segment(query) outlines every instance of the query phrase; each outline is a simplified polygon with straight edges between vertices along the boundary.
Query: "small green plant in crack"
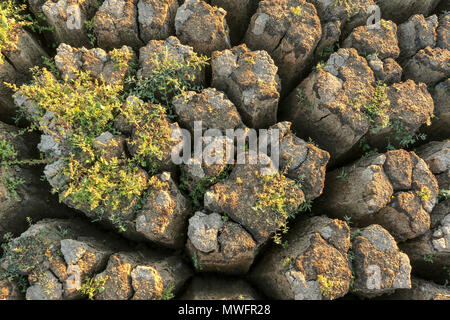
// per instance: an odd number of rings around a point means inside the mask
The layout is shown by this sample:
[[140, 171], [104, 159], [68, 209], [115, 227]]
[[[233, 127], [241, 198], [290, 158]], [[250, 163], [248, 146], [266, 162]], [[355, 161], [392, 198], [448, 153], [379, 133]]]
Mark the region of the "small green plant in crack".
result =
[[203, 202], [204, 195], [209, 188], [215, 184], [224, 181], [230, 174], [233, 168], [232, 166], [228, 165], [223, 168], [216, 176], [206, 176], [202, 178], [197, 182], [193, 180], [187, 175], [185, 171], [182, 171], [180, 181], [180, 189], [188, 193], [190, 199], [194, 206], [198, 208], [202, 206]]
[[394, 140], [398, 142], [400, 146], [406, 148], [414, 144], [419, 141], [424, 141], [427, 139], [427, 135], [423, 133], [419, 133], [415, 134], [410, 132], [407, 128], [405, 128], [404, 124], [398, 120], [396, 120], [390, 124], [390, 128], [392, 129], [392, 133], [391, 135]]
[[424, 256], [424, 260], [425, 262], [433, 264], [434, 263], [433, 254], [427, 254], [425, 255]]
[[349, 176], [347, 172], [346, 173], [345, 168], [342, 168], [341, 172], [340, 173], [336, 178], [342, 180], [346, 183], [348, 183], [349, 179], [348, 181]]
[[419, 197], [423, 204], [431, 200], [431, 193], [429, 189], [425, 186], [423, 187], [421, 187], [421, 189], [416, 191], [417, 196]]
[[153, 104], [160, 104], [167, 108], [167, 113], [170, 118], [174, 118], [175, 114], [171, 103], [173, 98], [188, 91], [195, 91], [199, 92], [203, 89], [196, 79], [196, 74], [208, 65], [208, 58], [204, 56], [199, 56], [193, 53], [187, 58], [182, 61], [174, 60], [170, 55], [166, 47], [162, 53], [154, 53], [149, 62], [152, 67], [152, 74], [147, 78], [128, 77], [125, 81], [127, 95], [133, 95], [138, 97]]
[[318, 62], [316, 66], [313, 68], [316, 70], [323, 70], [325, 66], [325, 63], [323, 61], [319, 61], [321, 62]]
[[85, 24], [86, 34], [89, 39], [90, 43], [92, 47], [95, 47], [97, 42], [97, 39], [94, 32], [95, 21], [95, 17], [92, 18], [92, 19], [85, 21]]
[[94, 300], [95, 296], [104, 292], [106, 283], [109, 279], [111, 277], [107, 276], [95, 276], [93, 277], [89, 277], [85, 279], [81, 286], [78, 290], [82, 295], [87, 297], [90, 300]]
[[198, 256], [197, 251], [194, 251], [192, 258], [194, 267], [196, 270], [200, 270], [200, 272], [203, 268], [204, 267], [200, 264], [199, 264], [198, 260]]
[[314, 104], [310, 102], [308, 98], [306, 96], [303, 90], [304, 89], [298, 88], [296, 90], [297, 93], [296, 96], [298, 100], [299, 103], [307, 107], [312, 110], [315, 108]]
[[438, 193], [438, 197], [436, 199], [436, 204], [437, 204], [442, 201], [449, 199], [450, 199], [450, 190], [442, 189], [440, 189]]
[[337, 42], [325, 48], [319, 52], [319, 56], [325, 60], [329, 60], [328, 59], [331, 55], [333, 53], [339, 49], [340, 47], [339, 43]]
[[164, 289], [160, 297], [156, 300], [170, 300], [174, 298], [174, 294], [173, 292], [175, 288], [175, 286], [173, 283], [165, 288]]

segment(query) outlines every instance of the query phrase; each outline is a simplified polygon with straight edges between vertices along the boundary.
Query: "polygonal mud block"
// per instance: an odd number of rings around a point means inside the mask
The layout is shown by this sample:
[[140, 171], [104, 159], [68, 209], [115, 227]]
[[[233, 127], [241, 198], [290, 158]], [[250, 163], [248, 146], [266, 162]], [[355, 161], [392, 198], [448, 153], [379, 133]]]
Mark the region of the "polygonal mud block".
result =
[[430, 227], [430, 214], [434, 206], [438, 191], [437, 181], [425, 162], [414, 153], [403, 150], [395, 150], [382, 154], [377, 154], [357, 161], [345, 167], [336, 169], [327, 175], [326, 187], [317, 209], [321, 212], [325, 212], [333, 216], [342, 218], [346, 217], [360, 226], [366, 226], [370, 224], [379, 224], [388, 230], [398, 242], [415, 238], [427, 232]]
[[180, 125], [194, 133], [195, 122], [201, 121], [201, 125], [202, 132], [209, 129], [219, 129], [224, 135], [227, 129], [234, 129], [244, 126], [235, 105], [221, 92], [213, 88], [208, 88], [199, 93], [193, 91], [189, 91], [173, 99], [172, 103]]
[[[148, 78], [152, 76], [154, 70], [158, 67], [156, 63], [161, 63], [167, 60], [186, 65], [195, 62], [196, 53], [194, 52], [192, 47], [181, 44], [178, 38], [172, 36], [164, 40], [153, 40], [139, 50], [139, 63], [140, 67], [137, 73], [138, 77], [143, 78]], [[205, 72], [204, 68], [199, 68], [192, 71], [192, 74], [186, 75], [194, 84], [199, 85], [204, 84]]]
[[122, 48], [107, 52], [100, 48], [88, 49], [84, 47], [80, 48], [75, 48], [63, 43], [57, 49], [57, 54], [54, 59], [57, 67], [63, 78], [75, 79], [77, 72], [88, 72], [95, 78], [111, 84], [122, 84], [130, 68], [129, 66], [135, 58], [135, 54], [130, 47], [124, 46]]
[[350, 230], [345, 222], [328, 218], [323, 215], [309, 218], [301, 218], [297, 221], [287, 236], [287, 248], [273, 247], [266, 252], [264, 257], [251, 271], [250, 278], [254, 284], [262, 290], [268, 297], [276, 299], [316, 300], [335, 299], [343, 296], [349, 291], [352, 275], [348, 252], [350, 248]]
[[98, 46], [106, 50], [110, 50], [121, 47], [124, 45], [130, 46], [137, 51], [143, 44], [139, 36], [138, 16], [137, 7], [138, 0], [105, 0], [96, 13], [94, 19], [94, 32], [97, 40]]
[[383, 17], [394, 20], [396, 23], [400, 23], [408, 19], [411, 15], [418, 14], [428, 15], [433, 11], [435, 7], [439, 4], [440, 0], [380, 0], [376, 2], [380, 7]]
[[142, 251], [135, 251], [133, 252], [120, 252], [112, 255], [109, 260], [105, 271], [96, 276], [97, 279], [108, 279], [104, 285], [104, 290], [94, 298], [98, 300], [155, 300], [163, 298], [169, 298], [180, 290], [184, 284], [191, 276], [192, 272], [182, 260], [179, 256], [162, 256], [154, 252]]
[[433, 141], [426, 144], [422, 146], [416, 150], [417, 154], [426, 162], [430, 169], [430, 170], [435, 176], [438, 182], [440, 190], [450, 190], [450, 140], [440, 142], [438, 141]]
[[177, 0], [139, 0], [137, 5], [138, 11], [138, 17], [140, 38], [146, 43], [152, 40], [163, 40], [175, 34], [174, 22], [176, 13], [179, 6]]
[[75, 46], [86, 46], [90, 44], [90, 40], [88, 36], [88, 31], [85, 24], [94, 17], [96, 9], [100, 4], [98, 0], [56, 0], [58, 1], [49, 0], [42, 5], [40, 9], [45, 17], [46, 23], [54, 28], [53, 32], [53, 36], [58, 43], [64, 43]]
[[212, 86], [221, 91], [225, 92], [228, 97], [237, 107], [245, 124], [253, 128], [266, 128], [276, 122], [278, 106], [278, 102], [280, 98], [280, 81], [277, 73], [278, 69], [271, 58], [266, 51], [250, 51], [245, 44], [229, 50], [219, 51], [214, 52], [211, 63], [213, 73]]
[[431, 215], [431, 229], [420, 237], [408, 241], [400, 245], [401, 249], [408, 254], [415, 273], [425, 279], [433, 280], [443, 285], [448, 279], [448, 273], [450, 269], [450, 200], [446, 200], [437, 204]]
[[271, 55], [279, 69], [283, 92], [288, 93], [298, 82], [304, 72], [312, 61], [314, 51], [321, 37], [321, 24], [315, 8], [313, 5], [302, 0], [282, 0], [268, 1], [264, 0], [259, 3], [258, 11], [253, 16], [245, 37], [244, 42], [253, 50], [265, 50]]
[[361, 115], [359, 109], [354, 102], [359, 101], [363, 102], [371, 99], [375, 91], [373, 84], [375, 80], [373, 72], [364, 58], [360, 57], [355, 49], [342, 49], [331, 55], [324, 68], [313, 71], [284, 101], [281, 107], [283, 120], [291, 121], [295, 130], [300, 137], [305, 138], [309, 137], [317, 142], [335, 158], [342, 156], [356, 144], [366, 133], [370, 124], [367, 118]]
[[227, 23], [230, 29], [230, 39], [233, 44], [239, 44], [244, 36], [250, 21], [251, 16], [256, 10], [259, 0], [236, 0], [232, 1], [226, 0], [211, 0], [211, 5], [216, 6], [223, 8], [227, 13], [226, 17]]
[[450, 77], [450, 51], [446, 49], [435, 47], [437, 48], [426, 47], [409, 60], [404, 67], [403, 75], [407, 79], [412, 79], [417, 82], [422, 82], [428, 85], [433, 86], [437, 83], [445, 80]]
[[179, 248], [184, 245], [187, 220], [191, 213], [191, 207], [189, 201], [180, 191], [168, 172], [163, 172], [162, 174], [152, 177], [150, 181], [150, 188], [147, 193], [147, 197], [144, 199], [142, 208], [138, 213], [136, 217], [136, 231], [141, 234], [147, 239], [151, 241], [168, 247]]
[[70, 214], [68, 209], [58, 203], [57, 199], [51, 195], [48, 185], [41, 181], [42, 167], [23, 164], [18, 164], [19, 161], [31, 161], [36, 160], [36, 137], [32, 135], [20, 136], [18, 128], [0, 122], [0, 137], [3, 147], [7, 152], [12, 147], [18, 155], [6, 155], [0, 156], [1, 163], [0, 168], [0, 239], [3, 240], [3, 235], [9, 232], [16, 234], [25, 231], [27, 224], [27, 217], [36, 220], [46, 217], [66, 217]]
[[[295, 214], [305, 199], [301, 187], [292, 180], [281, 175], [273, 165], [271, 159], [263, 154], [258, 155], [251, 153], [246, 154], [246, 164], [237, 164], [227, 179], [214, 185], [204, 194], [204, 207], [210, 211], [226, 215], [234, 221], [242, 225], [252, 236], [258, 245], [263, 244], [268, 241], [270, 237], [284, 230], [289, 217]], [[276, 208], [270, 204], [275, 198], [281, 203]]]
[[186, 290], [180, 298], [182, 300], [256, 300], [261, 299], [260, 295], [243, 279], [226, 278], [209, 275], [196, 275], [189, 284]]
[[436, 43], [436, 29], [438, 25], [438, 19], [436, 15], [426, 18], [422, 15], [414, 15], [409, 18], [408, 21], [402, 24], [398, 25], [398, 43], [401, 50], [401, 55], [402, 61], [405, 61], [416, 54], [420, 50], [428, 46], [434, 47]]
[[383, 23], [379, 29], [371, 29], [367, 26], [362, 26], [355, 28], [345, 40], [343, 44], [343, 48], [355, 48], [361, 56], [366, 56], [372, 54], [377, 54], [378, 58], [382, 60], [389, 58], [397, 59], [400, 54], [400, 48], [398, 47], [397, 32], [397, 25], [391, 21], [383, 21]]
[[182, 43], [193, 47], [195, 52], [209, 56], [211, 56], [212, 52], [218, 50], [223, 50], [231, 47], [229, 36], [229, 29], [225, 18], [226, 12], [224, 9], [212, 6], [202, 0], [186, 0], [183, 5], [178, 8], [175, 20], [175, 24], [176, 34]]
[[291, 122], [281, 122], [269, 128], [272, 129], [279, 129], [280, 135], [279, 145], [280, 159], [280, 167], [282, 171], [286, 170], [286, 176], [294, 180], [298, 180], [302, 185], [306, 200], [312, 200], [320, 196], [323, 190], [325, 181], [326, 167], [330, 157], [329, 153], [299, 138], [290, 130]]
[[411, 289], [398, 289], [395, 293], [388, 296], [383, 297], [384, 299], [401, 300], [450, 300], [450, 290], [448, 287], [436, 284], [432, 282], [417, 278], [413, 277], [411, 280]]
[[[371, 119], [372, 125], [366, 136], [368, 142], [372, 147], [383, 148], [388, 142], [397, 147], [403, 147], [405, 137], [412, 136], [423, 126], [430, 123], [433, 115], [434, 105], [432, 97], [424, 83], [409, 80], [399, 83], [395, 83], [391, 86], [387, 88], [385, 92], [387, 105], [380, 108], [385, 110], [380, 113], [383, 115], [381, 119]], [[384, 116], [389, 121], [388, 125], [382, 124]]]
[[389, 232], [379, 225], [371, 225], [357, 232], [352, 242], [352, 248], [353, 256], [352, 263], [355, 276], [354, 287], [353, 285], [352, 292], [360, 296], [372, 298], [386, 293], [390, 293], [397, 289], [404, 289], [411, 288], [411, 268], [408, 256], [404, 253], [400, 252], [396, 242]]
[[246, 274], [252, 264], [257, 252], [257, 247], [255, 242], [247, 231], [243, 227], [236, 223], [228, 220], [224, 221], [222, 217], [217, 213], [207, 214], [200, 212], [196, 212], [194, 216], [189, 219], [188, 236], [186, 247], [188, 255], [192, 258], [197, 271], [204, 272], [216, 272], [234, 274]]

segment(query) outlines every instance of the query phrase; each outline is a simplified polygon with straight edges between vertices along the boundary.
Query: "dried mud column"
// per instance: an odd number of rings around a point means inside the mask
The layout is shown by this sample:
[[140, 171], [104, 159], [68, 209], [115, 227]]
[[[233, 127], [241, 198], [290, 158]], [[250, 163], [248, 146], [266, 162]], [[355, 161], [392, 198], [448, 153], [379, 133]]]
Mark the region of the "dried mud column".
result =
[[367, 26], [362, 26], [355, 28], [343, 43], [343, 48], [354, 48], [358, 51], [359, 55], [367, 57], [368, 62], [375, 75], [376, 79], [384, 83], [389, 84], [401, 81], [402, 69], [400, 65], [395, 60], [400, 56], [400, 49], [398, 45], [397, 34], [397, 28], [396, 24], [390, 21], [381, 20], [379, 29], [371, 29]]
[[279, 129], [279, 136], [280, 170], [285, 171], [287, 177], [297, 181], [302, 185], [302, 189], [305, 195], [306, 200], [313, 200], [321, 195], [325, 184], [326, 167], [330, 158], [329, 153], [321, 149], [310, 143], [308, 143], [298, 137], [290, 130], [291, 122], [280, 122], [269, 129]]
[[441, 190], [450, 190], [450, 140], [440, 142], [438, 141], [433, 141], [426, 144], [417, 149], [417, 153], [421, 158], [425, 160], [431, 171], [435, 176], [438, 182], [439, 188]]
[[183, 5], [179, 7], [176, 14], [175, 23], [176, 34], [182, 43], [193, 47], [195, 52], [209, 56], [211, 56], [212, 52], [218, 50], [223, 50], [231, 47], [228, 25], [225, 18], [226, 12], [223, 8], [213, 7], [202, 0], [186, 0]]
[[[396, 147], [400, 148], [408, 146], [414, 142], [414, 140], [424, 139], [424, 137], [419, 138], [416, 134], [422, 126], [430, 124], [433, 116], [434, 106], [433, 99], [424, 83], [417, 83], [411, 80], [408, 80], [404, 82], [396, 83], [389, 87], [377, 85], [377, 91], [374, 97], [368, 105], [369, 108], [365, 115], [371, 120], [371, 127], [366, 136], [368, 143], [373, 147], [382, 148], [390, 144]], [[373, 112], [370, 109], [371, 105], [380, 110]]]
[[425, 279], [429, 279], [441, 284], [443, 284], [448, 281], [450, 268], [450, 200], [446, 200], [437, 204], [431, 215], [431, 230], [420, 237], [406, 242], [400, 245], [402, 249], [407, 253], [411, 261], [415, 274]]
[[400, 251], [394, 238], [383, 228], [379, 225], [371, 225], [359, 231], [352, 242], [352, 262], [355, 278], [352, 292], [358, 295], [369, 298], [375, 297], [387, 293], [391, 293], [398, 289], [406, 289], [411, 288], [411, 278], [410, 280], [411, 268], [408, 256]]
[[438, 19], [436, 15], [426, 18], [422, 15], [417, 14], [409, 17], [408, 21], [398, 25], [398, 42], [401, 50], [400, 59], [402, 63], [406, 62], [415, 55], [418, 51], [427, 47], [435, 47], [437, 38], [436, 28], [438, 27]]
[[233, 1], [223, 0], [211, 0], [211, 5], [223, 8], [227, 13], [226, 18], [228, 25], [230, 29], [230, 38], [232, 44], [239, 44], [244, 36], [250, 21], [251, 16], [256, 10], [259, 0], [237, 0]]
[[161, 175], [153, 176], [150, 180], [150, 188], [147, 197], [144, 199], [142, 209], [136, 214], [135, 225], [136, 231], [147, 239], [151, 241], [167, 247], [175, 248], [179, 248], [183, 246], [185, 241], [187, 221], [191, 213], [191, 207], [187, 198], [182, 194], [173, 180], [169, 172], [163, 172]]
[[253, 283], [262, 290], [271, 298], [280, 299], [313, 300], [335, 299], [343, 296], [349, 291], [352, 275], [348, 251], [350, 247], [350, 230], [345, 222], [328, 218], [324, 216], [318, 216], [299, 220], [287, 236], [288, 244], [286, 248], [274, 247], [270, 248], [263, 259], [253, 268], [250, 277]]
[[415, 238], [427, 232], [430, 227], [430, 214], [434, 206], [438, 191], [438, 185], [435, 178], [428, 168], [426, 163], [414, 153], [403, 150], [395, 150], [365, 158], [345, 167], [334, 170], [327, 177], [326, 188], [317, 209], [322, 212], [341, 218], [345, 217], [360, 226], [366, 226], [370, 224], [379, 224], [389, 231], [394, 237], [399, 242]]
[[278, 104], [280, 97], [280, 81], [277, 73], [278, 69], [275, 65], [272, 59], [266, 51], [250, 51], [245, 44], [229, 50], [217, 51], [213, 53], [211, 64], [213, 73], [212, 80], [212, 86], [221, 91], [225, 92], [228, 97], [236, 106], [245, 124], [250, 127], [255, 128], [265, 128], [276, 123], [277, 118]]
[[236, 129], [244, 126], [240, 116], [236, 107], [223, 93], [213, 88], [208, 88], [199, 93], [193, 91], [185, 92], [184, 94], [174, 98], [172, 102], [174, 107], [174, 111], [178, 116], [178, 120], [182, 127], [186, 128], [194, 133], [195, 122], [201, 122], [203, 131], [210, 129], [219, 129], [224, 135], [227, 129]]
[[42, 5], [40, 9], [45, 16], [46, 23], [54, 28], [53, 36], [58, 43], [64, 43], [75, 46], [90, 46], [91, 40], [88, 36], [89, 31], [86, 26], [86, 23], [90, 21], [94, 16], [97, 9], [100, 4], [97, 0], [59, 0], [55, 1], [49, 0]]
[[130, 47], [124, 46], [119, 49], [114, 49], [108, 52], [100, 48], [88, 49], [84, 47], [80, 48], [75, 48], [63, 43], [57, 49], [57, 53], [54, 59], [57, 67], [61, 74], [61, 78], [75, 79], [79, 72], [89, 72], [92, 77], [110, 84], [122, 84], [130, 69], [130, 65], [136, 58], [134, 52]]
[[312, 62], [314, 51], [321, 37], [322, 31], [320, 21], [315, 8], [313, 5], [303, 0], [278, 0], [272, 1], [263, 0], [259, 4], [256, 14], [251, 18], [251, 22], [246, 34], [244, 41], [252, 50], [265, 50], [271, 55], [279, 69], [283, 92], [287, 94], [297, 85], [299, 80]]
[[[16, 234], [25, 231], [27, 224], [27, 217], [36, 220], [46, 217], [58, 217], [67, 216], [68, 210], [58, 203], [57, 199], [50, 194], [49, 187], [41, 181], [41, 167], [28, 164], [36, 161], [36, 146], [34, 145], [35, 137], [31, 136], [13, 136], [19, 134], [19, 129], [9, 125], [0, 122], [0, 239], [3, 240], [3, 235], [9, 232]], [[20, 164], [21, 160], [26, 163]]]
[[[173, 36], [172, 36], [164, 40], [153, 40], [139, 50], [139, 64], [140, 68], [137, 72], [137, 76], [144, 79], [152, 77], [154, 71], [158, 69], [158, 64], [166, 65], [170, 65], [174, 63], [186, 64], [187, 65], [193, 63], [198, 56], [194, 51], [192, 47], [181, 44], [179, 39]], [[187, 79], [197, 85], [204, 85], [205, 77], [205, 68], [195, 68], [195, 70], [191, 70], [191, 74], [186, 74]]]
[[146, 43], [152, 40], [163, 40], [175, 34], [175, 28], [174, 26], [176, 13], [179, 6], [177, 0], [139, 0], [137, 5], [138, 11], [139, 33], [142, 40]]
[[105, 0], [96, 13], [94, 19], [94, 31], [99, 47], [108, 50], [121, 47], [124, 45], [130, 46], [137, 51], [143, 44], [139, 36], [138, 15], [137, 6], [138, 0]]
[[293, 127], [299, 136], [305, 139], [309, 137], [318, 143], [336, 159], [346, 154], [367, 132], [370, 124], [368, 119], [362, 114], [361, 105], [371, 100], [375, 92], [374, 84], [375, 80], [373, 72], [363, 57], [359, 56], [356, 50], [352, 49], [341, 49], [331, 55], [325, 66], [314, 71], [286, 98], [281, 106], [282, 119], [292, 122]]
[[243, 274], [247, 273], [257, 253], [257, 245], [250, 234], [239, 224], [228, 220], [226, 216], [222, 217], [216, 213], [206, 214], [202, 212], [196, 212], [194, 216], [189, 219], [188, 240], [186, 245], [187, 253], [192, 259], [196, 270], [202, 272], [217, 272], [233, 274]]
[[133, 252], [119, 252], [110, 256], [106, 269], [101, 273], [96, 276], [96, 279], [109, 279], [105, 282], [103, 292], [96, 295], [95, 299], [100, 300], [147, 300], [170, 299], [182, 288], [184, 284], [191, 276], [192, 272], [179, 256], [162, 256], [154, 252], [146, 251], [135, 251]]
[[182, 300], [259, 300], [261, 298], [247, 282], [241, 279], [217, 277], [218, 276], [195, 276], [192, 280], [183, 294], [180, 298]]

